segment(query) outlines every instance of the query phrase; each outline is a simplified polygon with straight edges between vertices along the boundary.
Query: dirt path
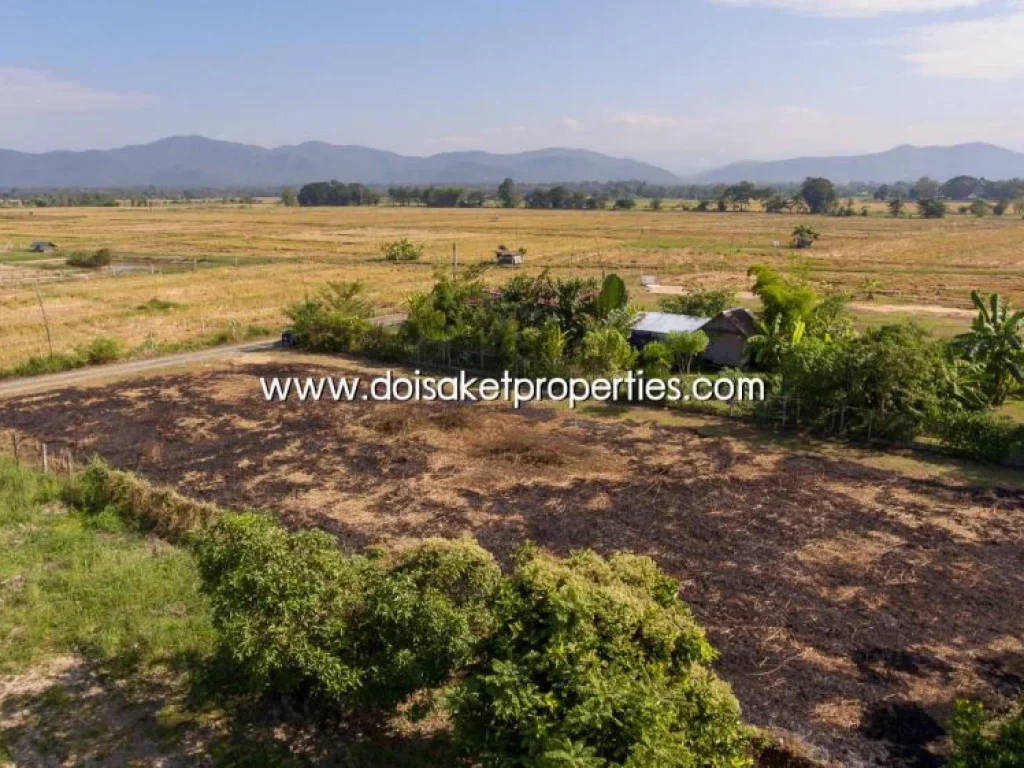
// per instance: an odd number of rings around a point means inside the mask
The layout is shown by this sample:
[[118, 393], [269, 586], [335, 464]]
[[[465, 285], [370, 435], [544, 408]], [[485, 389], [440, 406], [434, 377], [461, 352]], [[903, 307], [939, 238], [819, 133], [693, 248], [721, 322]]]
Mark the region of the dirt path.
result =
[[27, 378], [14, 379], [0, 383], [0, 399], [104, 380], [121, 378], [140, 373], [152, 372], [162, 369], [229, 357], [241, 352], [260, 352], [273, 348], [278, 343], [274, 340], [250, 341], [243, 343], [192, 352], [171, 355], [155, 358], [79, 369], [67, 372]]
[[[889, 314], [925, 314], [935, 316], [962, 318], [973, 318], [977, 313], [973, 310], [935, 305], [907, 304], [884, 304], [872, 302], [853, 302], [849, 304], [850, 310], [866, 312]], [[649, 293], [664, 295], [682, 295], [688, 292], [688, 288], [683, 286], [665, 285], [657, 285], [646, 288]], [[737, 293], [738, 298], [745, 301], [757, 299], [754, 294], [747, 291]]]

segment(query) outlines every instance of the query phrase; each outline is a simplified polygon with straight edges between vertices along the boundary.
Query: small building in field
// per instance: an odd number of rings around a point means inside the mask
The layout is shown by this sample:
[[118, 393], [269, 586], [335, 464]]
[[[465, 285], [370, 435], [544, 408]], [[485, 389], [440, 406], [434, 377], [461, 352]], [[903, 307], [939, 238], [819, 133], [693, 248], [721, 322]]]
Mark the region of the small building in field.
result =
[[734, 308], [723, 312], [713, 318], [708, 318], [661, 312], [644, 312], [633, 328], [630, 337], [631, 343], [640, 348], [653, 341], [663, 341], [670, 333], [702, 331], [709, 337], [709, 344], [702, 356], [703, 360], [712, 365], [727, 367], [740, 367], [747, 361], [747, 341], [755, 332], [755, 320], [750, 312], [742, 308]]
[[713, 365], [727, 367], [740, 367], [747, 362], [747, 341], [756, 331], [755, 319], [748, 310], [741, 308], [735, 308], [724, 311], [710, 320], [702, 329], [708, 336], [710, 342], [702, 358]]
[[498, 265], [503, 265], [518, 266], [522, 264], [526, 255], [523, 250], [513, 250], [509, 249], [504, 246], [499, 246], [495, 253], [496, 261]]
[[50, 252], [56, 250], [56, 244], [48, 241], [35, 241], [30, 244], [29, 250], [30, 252], [37, 253]]

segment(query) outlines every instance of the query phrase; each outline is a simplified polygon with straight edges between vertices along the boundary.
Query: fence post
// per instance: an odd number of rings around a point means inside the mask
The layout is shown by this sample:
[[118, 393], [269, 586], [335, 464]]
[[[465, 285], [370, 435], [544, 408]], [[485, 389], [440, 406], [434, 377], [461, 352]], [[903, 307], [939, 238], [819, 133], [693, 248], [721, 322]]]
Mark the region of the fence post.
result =
[[20, 463], [19, 450], [19, 442], [18, 433], [15, 431], [12, 436], [13, 448], [13, 454], [15, 463], [18, 464]]
[[48, 473], [48, 455], [47, 446], [44, 441], [41, 445], [41, 449], [42, 469], [43, 473]]

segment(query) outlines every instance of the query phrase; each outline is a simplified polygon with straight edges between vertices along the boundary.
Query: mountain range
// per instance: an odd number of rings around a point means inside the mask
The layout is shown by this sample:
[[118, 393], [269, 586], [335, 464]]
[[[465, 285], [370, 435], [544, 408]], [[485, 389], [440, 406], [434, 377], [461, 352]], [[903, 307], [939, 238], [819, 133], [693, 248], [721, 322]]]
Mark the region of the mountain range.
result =
[[[111, 150], [57, 151], [34, 154], [0, 149], [0, 188], [123, 188], [151, 186], [170, 188], [200, 187], [223, 188], [297, 186], [308, 182], [333, 179], [370, 184], [497, 184], [507, 176], [526, 184], [593, 181], [598, 182], [635, 180], [668, 185], [681, 183], [684, 179], [654, 164], [577, 149], [551, 148], [511, 154], [497, 154], [480, 151], [448, 152], [425, 157], [403, 155], [367, 147], [311, 142], [269, 149], [257, 146], [186, 135]], [[960, 174], [999, 180], [1024, 176], [1024, 154], [990, 144], [973, 143], [944, 147], [900, 146], [881, 153], [850, 156], [805, 157], [785, 160], [738, 162], [685, 177], [687, 182], [705, 184], [749, 181], [762, 184], [799, 182], [809, 176], [824, 176], [836, 182], [892, 182], [929, 176], [942, 182]]]
[[689, 179], [697, 183], [735, 183], [743, 181], [765, 184], [774, 184], [803, 181], [807, 177], [823, 176], [835, 182], [883, 182], [910, 181], [926, 176], [942, 181], [961, 175], [997, 180], [1024, 177], [1024, 154], [986, 143], [967, 143], [951, 146], [934, 146], [920, 147], [904, 145], [879, 153], [851, 156], [809, 157], [763, 162], [740, 162], [697, 174]]
[[249, 187], [295, 185], [330, 179], [369, 184], [499, 184], [506, 176], [527, 183], [633, 180], [671, 184], [680, 181], [676, 175], [650, 164], [584, 150], [552, 148], [513, 154], [495, 154], [479, 151], [453, 152], [424, 157], [405, 156], [386, 151], [359, 146], [339, 146], [315, 141], [269, 149], [257, 146], [190, 136], [166, 138], [152, 143], [102, 151], [57, 151], [35, 154], [0, 149], [0, 187], [59, 187], [122, 188], [152, 185], [162, 187]]

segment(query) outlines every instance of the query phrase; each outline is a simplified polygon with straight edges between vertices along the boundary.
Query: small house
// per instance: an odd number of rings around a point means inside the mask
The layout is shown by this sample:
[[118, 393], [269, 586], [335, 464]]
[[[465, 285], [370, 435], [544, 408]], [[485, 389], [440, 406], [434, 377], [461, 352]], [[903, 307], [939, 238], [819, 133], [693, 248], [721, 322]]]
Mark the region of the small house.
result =
[[748, 310], [741, 308], [734, 308], [725, 311], [708, 321], [702, 329], [709, 337], [709, 344], [703, 355], [703, 359], [715, 366], [741, 367], [747, 360], [747, 341], [756, 331], [755, 319]]
[[55, 243], [47, 241], [35, 241], [30, 244], [29, 250], [30, 252], [37, 253], [49, 252], [54, 251], [57, 247]]
[[495, 253], [496, 261], [498, 265], [505, 265], [518, 266], [522, 264], [524, 260], [525, 254], [523, 250], [513, 250], [509, 249], [504, 246], [499, 246]]
[[702, 356], [703, 360], [715, 366], [740, 367], [747, 361], [747, 341], [755, 332], [755, 319], [747, 309], [735, 308], [721, 313], [713, 318], [708, 318], [661, 312], [646, 312], [641, 314], [640, 318], [631, 331], [630, 340], [636, 346], [641, 348], [652, 341], [663, 341], [670, 333], [702, 331], [709, 337], [709, 344]]

